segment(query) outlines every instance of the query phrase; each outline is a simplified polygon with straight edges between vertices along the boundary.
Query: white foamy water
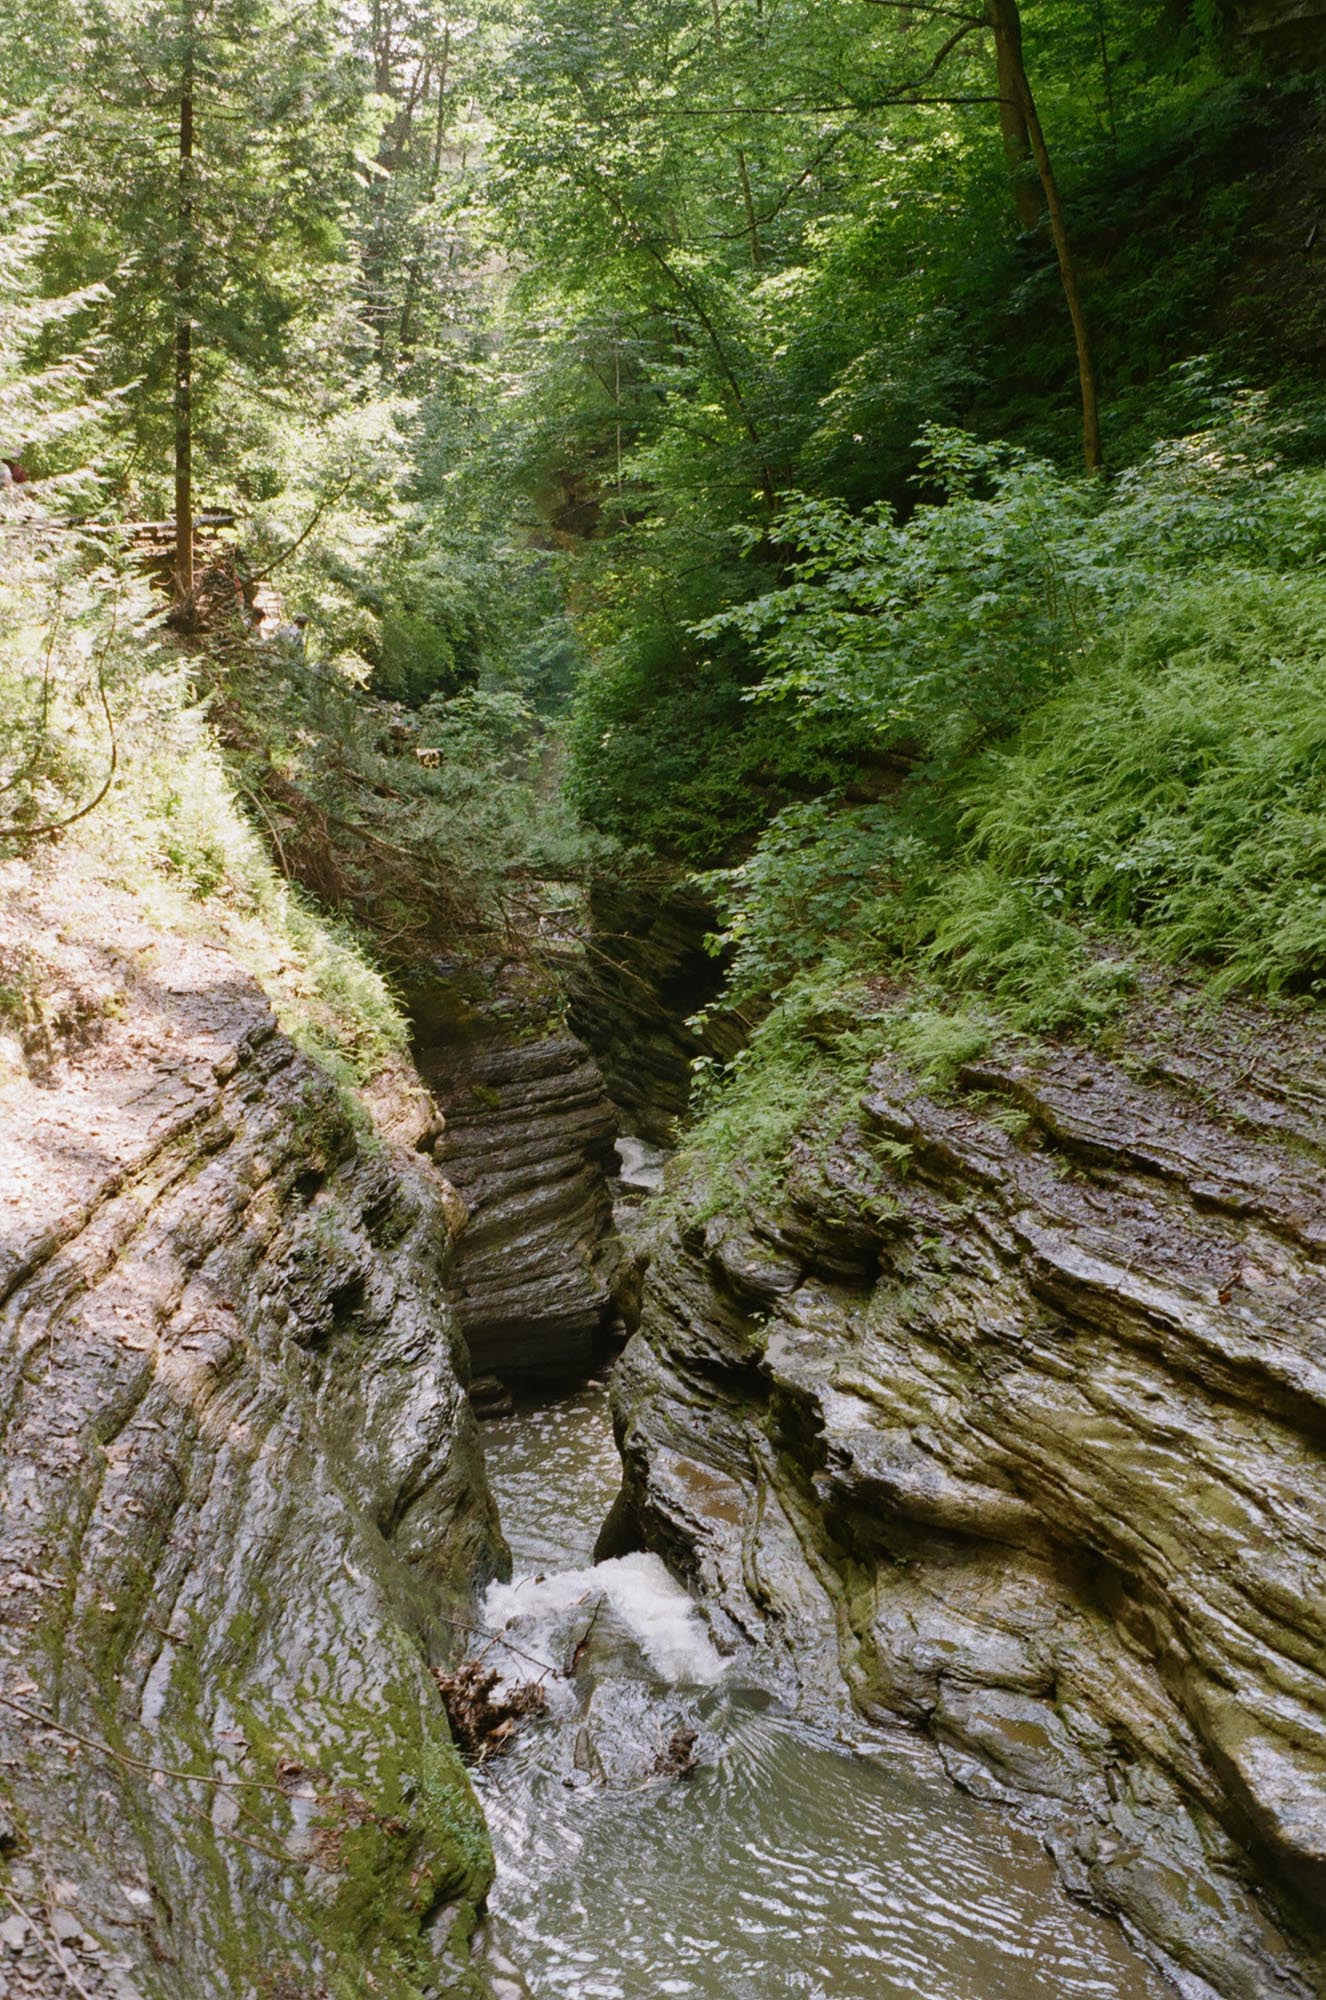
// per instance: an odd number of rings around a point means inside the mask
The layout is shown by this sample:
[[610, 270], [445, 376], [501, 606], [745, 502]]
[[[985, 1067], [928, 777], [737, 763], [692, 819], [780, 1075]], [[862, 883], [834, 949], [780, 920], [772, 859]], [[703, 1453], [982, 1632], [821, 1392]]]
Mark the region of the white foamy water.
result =
[[[1000, 1814], [956, 1792], [925, 1741], [855, 1730], [869, 1754], [853, 1755], [749, 1685], [740, 1659], [724, 1664], [694, 1603], [653, 1556], [588, 1565], [594, 1522], [605, 1514], [618, 1484], [602, 1395], [589, 1392], [487, 1431], [489, 1470], [522, 1579], [488, 1592], [484, 1622], [550, 1668], [548, 1718], [526, 1727], [511, 1754], [484, 1766], [478, 1780], [499, 1866], [491, 1903], [491, 1935], [538, 2000], [1040, 2000], [1162, 2000], [1168, 1989], [1113, 1924], [1067, 1900], [1039, 1843]], [[694, 1775], [668, 1776], [667, 1752], [679, 1731], [694, 1743]], [[494, 1647], [488, 1655], [515, 1679], [534, 1678], [530, 1664]]]
[[655, 1555], [637, 1554], [593, 1566], [491, 1586], [484, 1600], [483, 1622], [492, 1632], [500, 1632], [522, 1651], [560, 1669], [587, 1635], [599, 1651], [622, 1638], [634, 1643], [647, 1669], [665, 1684], [706, 1686], [721, 1678], [725, 1667], [691, 1598]]

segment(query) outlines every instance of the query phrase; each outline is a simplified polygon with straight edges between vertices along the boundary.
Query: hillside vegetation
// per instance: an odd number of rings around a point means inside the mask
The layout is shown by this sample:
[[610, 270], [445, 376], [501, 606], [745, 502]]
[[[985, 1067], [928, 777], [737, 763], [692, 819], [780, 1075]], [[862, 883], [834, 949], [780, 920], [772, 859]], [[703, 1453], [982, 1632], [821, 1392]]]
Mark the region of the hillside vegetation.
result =
[[[1277, 39], [1259, 13], [1174, 0], [1040, 0], [1023, 8], [740, 0], [500, 0], [463, 19], [426, 0], [348, 16], [269, 0], [78, 5], [5, 14], [0, 426], [31, 480], [6, 492], [2, 569], [4, 849], [29, 865], [54, 841], [82, 841], [93, 864], [235, 936], [331, 1059], [356, 1073], [405, 1028], [387, 982], [429, 953], [531, 953], [563, 934], [593, 876], [694, 872], [711, 897], [733, 1005], [759, 1026], [733, 1071], [704, 1078], [707, 1135], [737, 1153], [776, 1153], [787, 1124], [900, 1035], [936, 1077], [997, 1021], [1033, 1033], [1102, 1033], [1152, 966], [1311, 1005], [1326, 967], [1322, 785], [1326, 402], [1318, 209], [1326, 174], [1322, 89], [1311, 26]], [[297, 611], [307, 635], [269, 637]]]

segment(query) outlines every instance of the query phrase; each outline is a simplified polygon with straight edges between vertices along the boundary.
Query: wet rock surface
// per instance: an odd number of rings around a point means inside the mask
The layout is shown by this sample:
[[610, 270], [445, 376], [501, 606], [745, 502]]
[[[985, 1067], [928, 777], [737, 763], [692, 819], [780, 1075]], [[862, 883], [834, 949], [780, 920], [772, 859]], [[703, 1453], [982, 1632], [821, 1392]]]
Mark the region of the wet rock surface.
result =
[[4, 1433], [0, 1525], [0, 1991], [176, 2000], [237, 1996], [479, 1993], [466, 1942], [492, 1867], [484, 1825], [451, 1742], [430, 1665], [456, 1656], [441, 1610], [503, 1564], [441, 1275], [457, 1204], [429, 1154], [437, 1117], [409, 1070], [383, 1079], [375, 1131], [277, 1029], [260, 992], [227, 956], [145, 925], [130, 902], [102, 890], [59, 929], [47, 914], [60, 903], [46, 883], [39, 899], [11, 901], [0, 949], [47, 949], [69, 996], [63, 1032], [0, 1073], [0, 1378]]
[[549, 1012], [546, 995], [531, 1001], [470, 970], [445, 988], [440, 982], [416, 1004], [421, 1069], [444, 1109], [445, 1125], [437, 1156], [469, 1212], [455, 1262], [455, 1303], [477, 1375], [554, 1378], [588, 1370], [597, 1347], [614, 1327], [621, 1252], [614, 1230], [608, 1176], [616, 1171], [617, 1116], [590, 1051]]
[[[950, 1786], [933, 1746], [897, 1727], [867, 1728], [837, 1690], [822, 1722], [794, 1714], [768, 1682], [783, 1679], [778, 1656], [753, 1647], [718, 1654], [691, 1595], [648, 1553], [588, 1566], [593, 1537], [620, 1479], [601, 1394], [582, 1390], [487, 1432], [484, 1447], [513, 1552], [513, 1582], [491, 1586], [482, 1611], [512, 1686], [546, 1668], [548, 1716], [519, 1732], [508, 1756], [486, 1762], [478, 1779], [499, 1860], [488, 1924], [542, 2000], [665, 1994], [687, 2000], [1025, 2000], [1160, 2000], [1165, 1987], [1114, 1926], [1063, 1898], [1035, 1836]], [[567, 1497], [555, 1514], [546, 1505], [550, 1490]]]
[[1218, 1024], [1156, 1001], [1123, 1055], [1009, 1050], [967, 1070], [956, 1102], [928, 1098], [901, 1070], [883, 1065], [833, 1158], [795, 1158], [781, 1195], [736, 1220], [703, 1216], [703, 1188], [646, 1282], [642, 1327], [617, 1368], [613, 1401], [627, 1472], [613, 1549], [642, 1542], [701, 1580], [737, 1629], [783, 1650], [813, 1704], [817, 1663], [834, 1659], [866, 1714], [904, 1716], [931, 1731], [959, 1783], [1032, 1819], [1076, 1893], [1121, 1913], [1188, 1992], [1262, 1999], [1326, 1991], [1326, 1065], [1309, 1032], [1289, 1018], [1224, 1011]]

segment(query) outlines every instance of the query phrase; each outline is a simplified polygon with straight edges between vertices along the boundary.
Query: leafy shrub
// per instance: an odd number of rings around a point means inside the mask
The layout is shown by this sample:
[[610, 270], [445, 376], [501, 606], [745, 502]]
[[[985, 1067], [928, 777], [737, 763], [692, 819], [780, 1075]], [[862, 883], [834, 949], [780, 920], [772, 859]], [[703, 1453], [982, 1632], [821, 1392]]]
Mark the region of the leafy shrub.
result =
[[482, 647], [483, 623], [473, 579], [460, 566], [436, 555], [404, 566], [391, 577], [380, 614], [379, 651], [372, 682], [375, 692], [417, 707], [435, 693], [452, 694], [477, 678]]
[[995, 761], [981, 779], [969, 821], [969, 845], [1001, 881], [1017, 883], [1039, 908], [1084, 915], [1114, 930], [1135, 926], [1158, 957], [1196, 960], [1218, 969], [1217, 985], [1247, 984], [1271, 993], [1326, 979], [1326, 580], [1312, 576], [1244, 572], [1198, 578], [1132, 617], [1094, 659], [1094, 671], [1036, 717], [1014, 752]]
[[776, 815], [748, 857], [732, 869], [710, 871], [697, 877], [698, 886], [712, 898], [721, 924], [711, 945], [729, 956], [730, 966], [723, 1005], [780, 991], [799, 970], [853, 941], [859, 949], [879, 921], [888, 922], [888, 911], [878, 907], [897, 885], [915, 875], [931, 851], [924, 830], [897, 801], [853, 809], [830, 797], [788, 807]]
[[701, 866], [721, 860], [750, 842], [790, 797], [836, 789], [861, 755], [862, 733], [857, 722], [830, 716], [802, 718], [793, 725], [772, 703], [758, 709], [746, 699], [756, 674], [743, 648], [732, 644], [701, 655], [683, 632], [645, 625], [582, 671], [565, 731], [569, 754], [568, 795], [587, 823], [630, 845], [643, 845]]
[[[901, 711], [931, 753], [892, 798], [865, 807], [824, 799], [779, 813], [741, 865], [701, 878], [720, 909], [719, 945], [733, 954], [730, 997], [773, 1000], [738, 1064], [706, 1079], [697, 1142], [711, 1159], [773, 1176], [796, 1133], [830, 1135], [877, 1055], [892, 1049], [928, 1084], [943, 1088], [992, 1033], [992, 1004], [1005, 1030], [1088, 1030], [1111, 1019], [1135, 984], [1137, 957], [1207, 966], [1216, 992], [1237, 984], [1268, 993], [1326, 989], [1326, 481], [1316, 466], [1277, 466], [1278, 423], [1257, 399], [1233, 398], [1208, 430], [1158, 446], [1108, 494], [1078, 492], [1047, 468], [974, 449], [947, 509], [921, 509], [911, 522], [848, 522], [839, 510], [808, 509], [800, 518], [806, 560], [795, 584], [740, 612], [780, 692], [792, 679], [807, 706], [849, 705], [893, 728]], [[990, 742], [975, 752], [981, 702], [988, 699]]]
[[1037, 698], [1064, 679], [1103, 586], [1086, 530], [1102, 506], [1097, 490], [1015, 450], [986, 446], [956, 433], [931, 428], [924, 436], [923, 475], [945, 492], [943, 501], [920, 504], [905, 523], [887, 506], [853, 517], [840, 504], [802, 497], [784, 511], [777, 531], [799, 554], [792, 583], [720, 615], [700, 628], [702, 638], [734, 631], [757, 649], [764, 672], [753, 698], [794, 703], [797, 717], [848, 717], [883, 747], [910, 748], [948, 765], [1015, 722]]

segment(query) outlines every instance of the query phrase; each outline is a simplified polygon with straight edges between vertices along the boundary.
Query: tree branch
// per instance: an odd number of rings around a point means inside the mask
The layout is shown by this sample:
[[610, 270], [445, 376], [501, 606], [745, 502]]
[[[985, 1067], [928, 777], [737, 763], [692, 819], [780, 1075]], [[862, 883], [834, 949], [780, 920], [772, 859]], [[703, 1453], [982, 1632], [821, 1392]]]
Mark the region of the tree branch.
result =
[[335, 493], [326, 498], [318, 505], [305, 528], [288, 547], [263, 570], [244, 579], [250, 586], [265, 581], [295, 553], [309, 537], [320, 520], [343, 497], [353, 483], [355, 475], [352, 473]]

